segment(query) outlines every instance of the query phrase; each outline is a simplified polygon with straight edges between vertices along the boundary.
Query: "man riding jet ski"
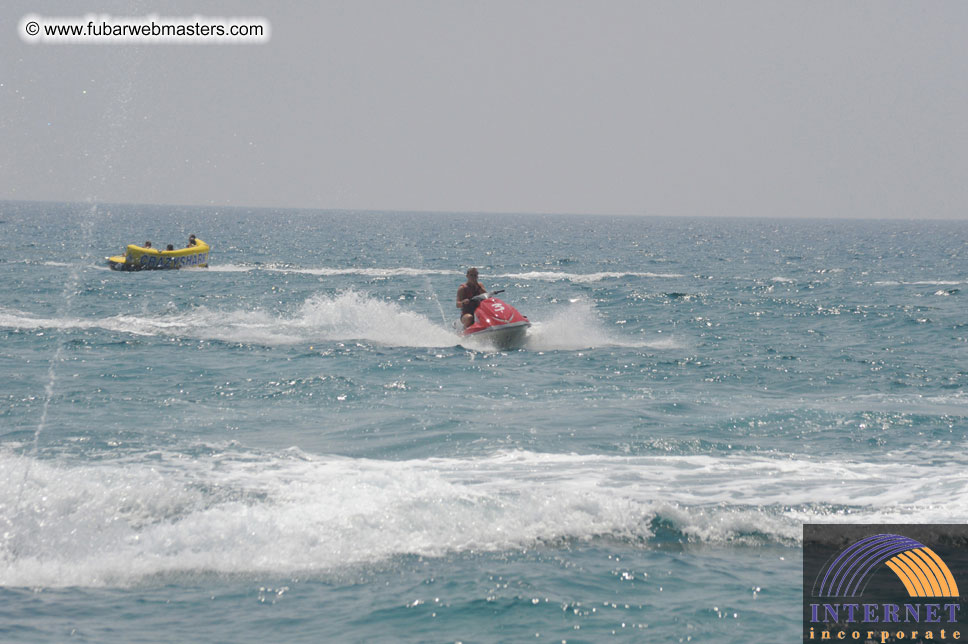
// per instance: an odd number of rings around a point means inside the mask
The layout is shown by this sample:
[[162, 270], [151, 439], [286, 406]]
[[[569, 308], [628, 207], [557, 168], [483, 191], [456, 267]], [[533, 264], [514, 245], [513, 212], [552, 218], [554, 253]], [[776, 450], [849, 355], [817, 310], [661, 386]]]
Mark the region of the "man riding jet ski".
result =
[[471, 267], [466, 271], [467, 282], [463, 284], [458, 288], [457, 295], [457, 308], [461, 308], [461, 323], [465, 329], [474, 323], [474, 312], [478, 306], [481, 300], [474, 300], [476, 296], [486, 293], [486, 288], [478, 280], [478, 268]]
[[510, 305], [493, 296], [504, 290], [487, 293], [485, 288], [478, 280], [478, 272], [476, 268], [470, 268], [467, 272], [468, 281], [459, 287], [457, 295], [457, 307], [461, 309], [462, 335], [485, 340], [499, 348], [507, 348], [521, 345], [525, 338], [527, 329], [531, 326], [527, 318]]

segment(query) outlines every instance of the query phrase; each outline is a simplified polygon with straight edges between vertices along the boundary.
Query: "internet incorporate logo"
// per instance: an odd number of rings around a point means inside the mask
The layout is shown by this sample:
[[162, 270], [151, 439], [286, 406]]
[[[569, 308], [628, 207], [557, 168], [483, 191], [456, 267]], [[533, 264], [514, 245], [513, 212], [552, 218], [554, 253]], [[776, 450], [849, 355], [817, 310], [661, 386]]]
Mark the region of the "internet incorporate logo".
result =
[[968, 574], [968, 525], [908, 525], [902, 526], [825, 524], [804, 524], [804, 642], [829, 641], [895, 642], [960, 641], [963, 632], [968, 637], [957, 580]]
[[897, 576], [911, 597], [959, 597], [958, 587], [948, 567], [934, 551], [916, 540], [896, 534], [878, 534], [861, 540], [846, 548], [824, 569], [819, 589], [814, 595], [821, 597], [856, 597], [861, 595], [873, 572], [882, 564], [890, 568]]

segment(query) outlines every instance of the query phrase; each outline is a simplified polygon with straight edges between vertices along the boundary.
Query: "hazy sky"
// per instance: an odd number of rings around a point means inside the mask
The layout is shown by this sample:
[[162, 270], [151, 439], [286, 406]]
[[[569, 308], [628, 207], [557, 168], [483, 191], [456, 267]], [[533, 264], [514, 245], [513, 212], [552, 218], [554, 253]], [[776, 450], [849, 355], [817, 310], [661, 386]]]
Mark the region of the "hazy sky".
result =
[[[50, 200], [357, 209], [758, 216], [968, 218], [968, 2], [730, 1], [518, 1], [172, 2], [7, 2], [0, 9], [0, 199]], [[20, 19], [28, 14], [78, 17], [92, 12], [123, 16], [262, 16], [272, 24], [271, 40], [265, 45], [27, 45], [17, 32]]]

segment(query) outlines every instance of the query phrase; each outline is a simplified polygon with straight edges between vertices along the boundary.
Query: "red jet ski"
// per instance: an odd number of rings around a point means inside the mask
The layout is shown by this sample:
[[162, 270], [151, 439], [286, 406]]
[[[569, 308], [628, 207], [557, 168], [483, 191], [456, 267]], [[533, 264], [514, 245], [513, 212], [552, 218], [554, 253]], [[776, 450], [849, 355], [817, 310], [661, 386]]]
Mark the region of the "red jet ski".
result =
[[483, 293], [471, 299], [480, 303], [474, 313], [474, 323], [463, 330], [461, 335], [485, 341], [501, 349], [522, 346], [527, 330], [531, 325], [527, 318], [521, 314], [512, 306], [493, 296], [504, 291], [499, 290], [492, 293]]

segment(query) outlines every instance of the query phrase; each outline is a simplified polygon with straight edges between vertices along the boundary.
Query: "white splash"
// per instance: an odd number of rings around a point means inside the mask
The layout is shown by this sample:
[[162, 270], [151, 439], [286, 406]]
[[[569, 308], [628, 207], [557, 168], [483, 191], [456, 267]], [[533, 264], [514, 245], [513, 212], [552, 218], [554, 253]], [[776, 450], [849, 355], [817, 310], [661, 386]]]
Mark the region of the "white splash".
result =
[[529, 332], [526, 344], [527, 349], [536, 351], [571, 350], [611, 347], [669, 349], [682, 347], [672, 337], [648, 341], [609, 331], [589, 300], [577, 298], [541, 321], [535, 322]]

